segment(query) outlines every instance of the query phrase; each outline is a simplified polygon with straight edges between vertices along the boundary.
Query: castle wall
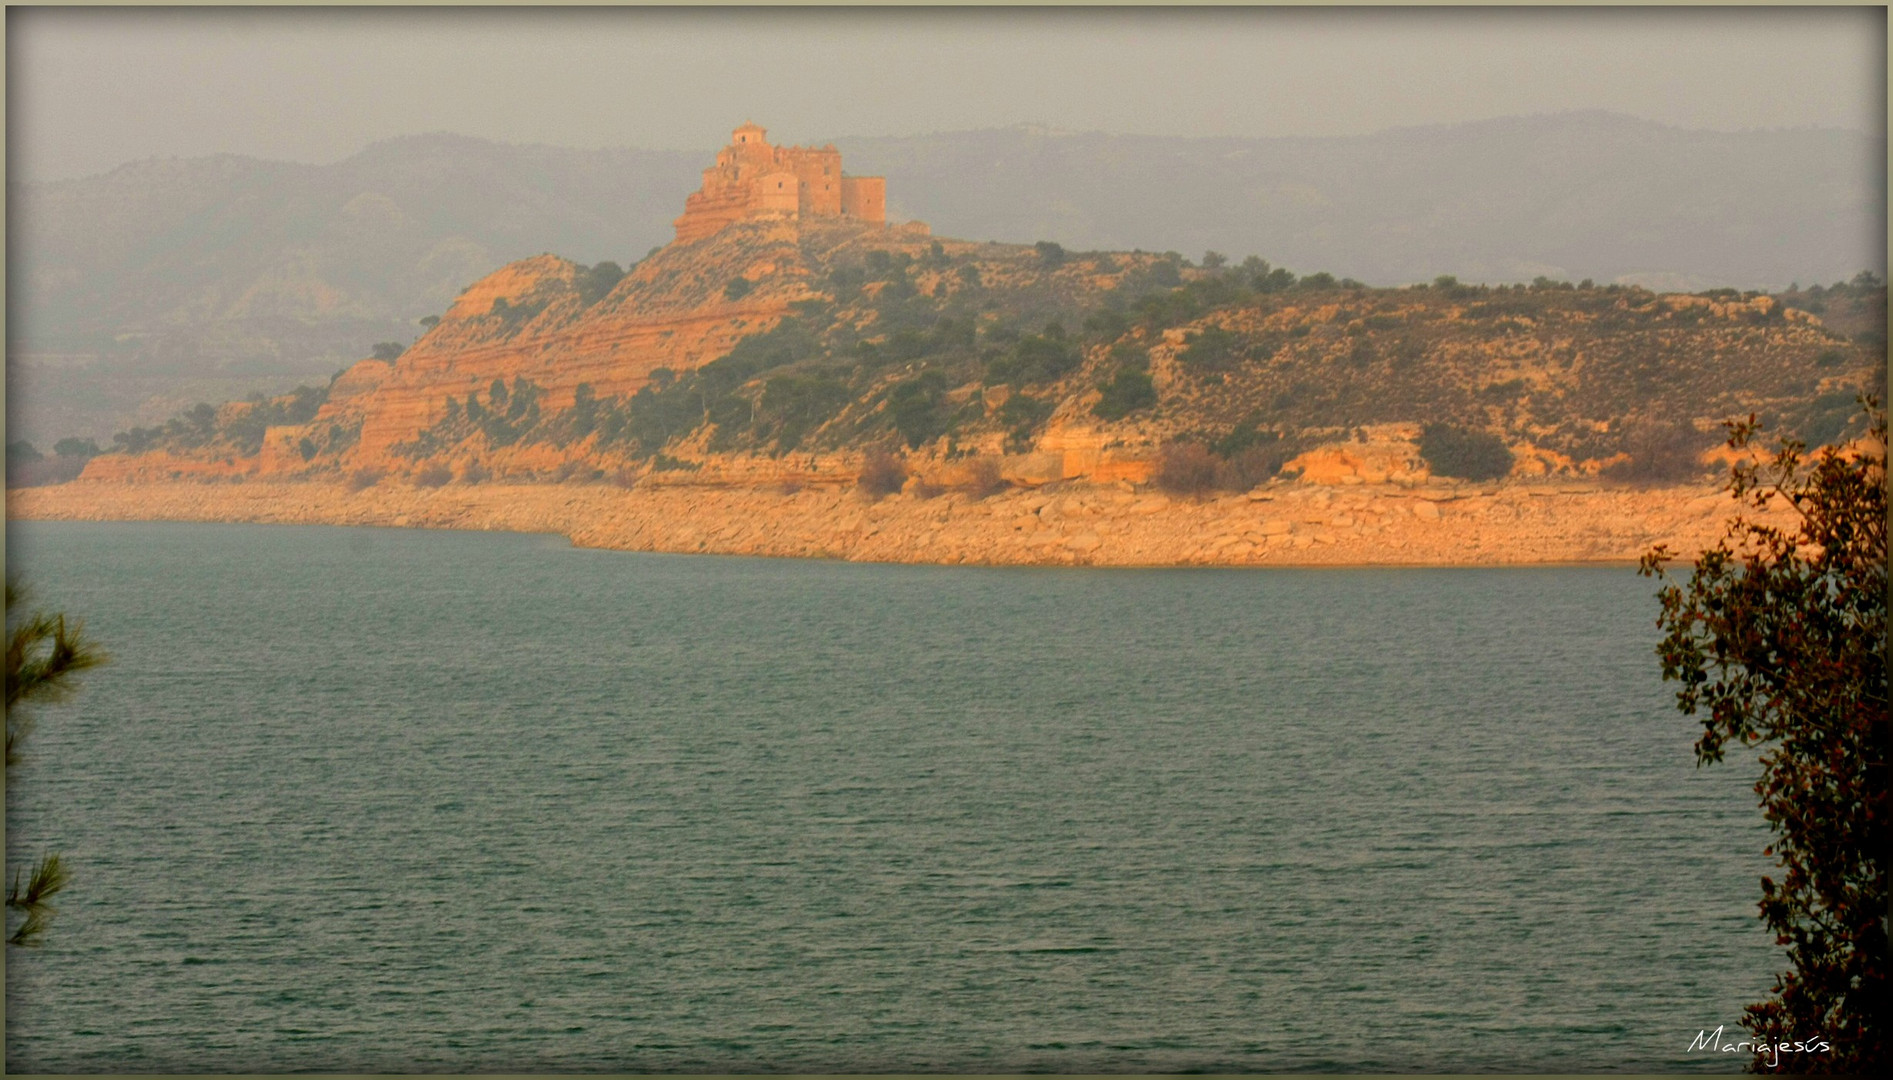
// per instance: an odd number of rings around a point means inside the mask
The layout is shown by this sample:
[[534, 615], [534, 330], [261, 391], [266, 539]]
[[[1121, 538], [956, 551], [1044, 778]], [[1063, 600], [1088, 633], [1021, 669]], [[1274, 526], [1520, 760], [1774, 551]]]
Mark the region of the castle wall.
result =
[[731, 143], [718, 152], [715, 166], [704, 170], [701, 189], [687, 197], [684, 214], [674, 221], [678, 242], [708, 237], [735, 221], [763, 214], [783, 214], [822, 217], [847, 216], [874, 223], [885, 222], [885, 185], [884, 178], [843, 176], [840, 152], [833, 147], [775, 147], [767, 144], [763, 127], [748, 123], [734, 130]]
[[869, 222], [884, 223], [886, 219], [885, 177], [843, 177], [841, 181], [841, 214]]
[[787, 171], [775, 171], [759, 177], [752, 190], [751, 213], [780, 213], [795, 214], [800, 210], [801, 182], [795, 173]]

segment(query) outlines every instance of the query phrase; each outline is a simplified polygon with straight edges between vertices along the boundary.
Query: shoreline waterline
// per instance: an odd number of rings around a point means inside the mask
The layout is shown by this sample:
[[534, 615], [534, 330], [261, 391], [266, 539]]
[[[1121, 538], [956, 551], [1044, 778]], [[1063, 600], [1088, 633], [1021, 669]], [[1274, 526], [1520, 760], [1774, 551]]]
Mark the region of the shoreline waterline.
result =
[[1125, 567], [1420, 567], [1632, 565], [1658, 542], [1685, 558], [1714, 542], [1735, 505], [1714, 488], [1626, 489], [1509, 485], [1426, 488], [1274, 484], [1243, 494], [1196, 500], [1115, 485], [1017, 489], [979, 500], [956, 492], [925, 499], [904, 494], [870, 502], [848, 488], [773, 489], [682, 485], [496, 484], [426, 488], [389, 484], [358, 490], [322, 482], [80, 482], [8, 491], [9, 520], [179, 521], [367, 526], [553, 534], [583, 548], [907, 564]]

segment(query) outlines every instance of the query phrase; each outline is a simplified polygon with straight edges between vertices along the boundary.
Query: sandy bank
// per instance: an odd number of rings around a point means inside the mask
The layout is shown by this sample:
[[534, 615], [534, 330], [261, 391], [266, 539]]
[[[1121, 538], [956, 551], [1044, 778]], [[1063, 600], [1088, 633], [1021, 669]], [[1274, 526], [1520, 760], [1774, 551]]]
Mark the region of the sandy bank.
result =
[[1656, 541], [1688, 554], [1715, 540], [1732, 507], [1726, 495], [1704, 487], [1628, 490], [1576, 485], [1541, 486], [1331, 487], [1286, 483], [1200, 502], [1112, 486], [1010, 491], [982, 500], [955, 493], [925, 500], [906, 494], [870, 503], [850, 489], [811, 488], [797, 492], [679, 486], [543, 485], [454, 485], [431, 489], [386, 484], [356, 492], [328, 483], [82, 482], [8, 492], [8, 514], [13, 519], [200, 521], [356, 525], [559, 533], [583, 546], [627, 550], [951, 564], [1141, 566], [1202, 565], [1497, 565], [1633, 561]]

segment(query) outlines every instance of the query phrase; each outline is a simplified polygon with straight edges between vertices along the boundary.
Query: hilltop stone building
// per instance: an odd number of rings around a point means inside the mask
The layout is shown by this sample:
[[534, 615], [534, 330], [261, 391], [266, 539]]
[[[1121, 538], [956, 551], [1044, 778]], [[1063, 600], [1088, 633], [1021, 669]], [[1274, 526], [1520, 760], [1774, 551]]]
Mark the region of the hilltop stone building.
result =
[[702, 189], [687, 197], [684, 214], [674, 222], [678, 242], [709, 236], [735, 221], [770, 214], [798, 216], [851, 218], [871, 223], [885, 223], [885, 178], [843, 176], [840, 153], [832, 144], [819, 148], [770, 146], [764, 128], [751, 122], [734, 129], [731, 143], [718, 153], [716, 165], [703, 171]]

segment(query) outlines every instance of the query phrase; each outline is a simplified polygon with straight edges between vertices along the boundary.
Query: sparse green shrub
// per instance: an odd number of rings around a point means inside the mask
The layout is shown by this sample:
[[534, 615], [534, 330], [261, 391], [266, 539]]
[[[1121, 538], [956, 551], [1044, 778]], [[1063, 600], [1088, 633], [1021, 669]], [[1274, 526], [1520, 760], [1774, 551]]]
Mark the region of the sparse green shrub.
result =
[[723, 291], [724, 297], [729, 300], [739, 299], [749, 294], [754, 289], [754, 283], [743, 277], [737, 277], [730, 280], [726, 285]]
[[346, 481], [347, 490], [354, 492], [362, 491], [374, 486], [380, 482], [385, 475], [385, 470], [378, 467], [362, 467], [351, 473]]
[[1109, 382], [1101, 386], [1102, 397], [1093, 407], [1093, 414], [1108, 421], [1121, 420], [1133, 412], [1154, 406], [1159, 401], [1151, 376], [1143, 371], [1120, 369]]
[[490, 470], [478, 460], [471, 460], [462, 467], [459, 478], [462, 483], [472, 485], [481, 483], [489, 479], [491, 475]]
[[1082, 357], [1077, 344], [1066, 338], [1062, 329], [1052, 323], [1042, 334], [1022, 336], [1005, 352], [988, 360], [985, 375], [985, 384], [1039, 385], [1053, 382], [1081, 367]]
[[884, 450], [875, 450], [867, 455], [857, 481], [857, 489], [868, 498], [877, 499], [900, 492], [909, 474], [900, 460]]
[[1419, 453], [1435, 475], [1479, 481], [1494, 479], [1507, 475], [1514, 462], [1514, 455], [1498, 435], [1444, 424], [1428, 424], [1423, 427], [1418, 443]]
[[88, 459], [98, 455], [102, 452], [94, 439], [86, 438], [68, 437], [55, 442], [54, 449], [55, 455], [62, 457], [84, 458]]
[[980, 456], [967, 463], [967, 478], [961, 486], [961, 490], [975, 500], [982, 500], [998, 493], [1010, 485], [1004, 478], [999, 460], [989, 456]]
[[1033, 436], [1037, 430], [1051, 415], [1055, 408], [1054, 402], [1014, 392], [998, 410], [998, 419], [1008, 427], [1006, 442], [1007, 451], [1015, 453], [1024, 452], [1030, 449]]
[[945, 434], [950, 424], [951, 413], [946, 395], [947, 381], [938, 371], [927, 371], [915, 378], [895, 385], [888, 394], [888, 414], [896, 430], [909, 448], [917, 448]]
[[786, 375], [768, 379], [759, 403], [760, 421], [776, 424], [776, 448], [780, 453], [795, 449], [805, 437], [839, 414], [853, 399], [853, 393], [846, 382], [824, 375]]
[[1039, 241], [1034, 245], [1042, 264], [1048, 268], [1056, 268], [1065, 262], [1067, 254], [1064, 248], [1055, 242], [1047, 241]]
[[596, 304], [612, 291], [625, 275], [625, 271], [614, 261], [603, 261], [580, 272], [576, 280], [580, 301], [586, 308]]
[[436, 462], [425, 466], [414, 474], [414, 485], [421, 488], [437, 488], [445, 485], [451, 481], [452, 475], [450, 468], [444, 463]]
[[399, 342], [379, 342], [372, 347], [372, 357], [378, 361], [391, 362], [397, 361], [407, 348]]
[[1700, 477], [1706, 470], [1700, 459], [1702, 452], [1715, 442], [1714, 436], [1698, 432], [1688, 422], [1643, 424], [1632, 429], [1623, 440], [1623, 449], [1630, 457], [1601, 470], [1601, 475], [1613, 480], [1637, 483], [1676, 483]]
[[1287, 456], [1282, 448], [1275, 446], [1252, 446], [1226, 457], [1219, 463], [1216, 473], [1216, 486], [1221, 489], [1234, 492], [1248, 491], [1274, 477], [1280, 472]]
[[1188, 334], [1185, 338], [1186, 347], [1177, 354], [1177, 359], [1186, 369], [1201, 373], [1221, 373], [1235, 368], [1242, 359], [1241, 340], [1235, 333], [1220, 327], [1208, 327], [1201, 331]]
[[1200, 497], [1215, 489], [1220, 461], [1207, 448], [1195, 442], [1174, 442], [1162, 447], [1153, 480], [1160, 489], [1173, 494]]
[[1255, 284], [1256, 291], [1266, 293], [1280, 292], [1294, 285], [1298, 279], [1293, 272], [1283, 267], [1278, 267], [1256, 277]]

